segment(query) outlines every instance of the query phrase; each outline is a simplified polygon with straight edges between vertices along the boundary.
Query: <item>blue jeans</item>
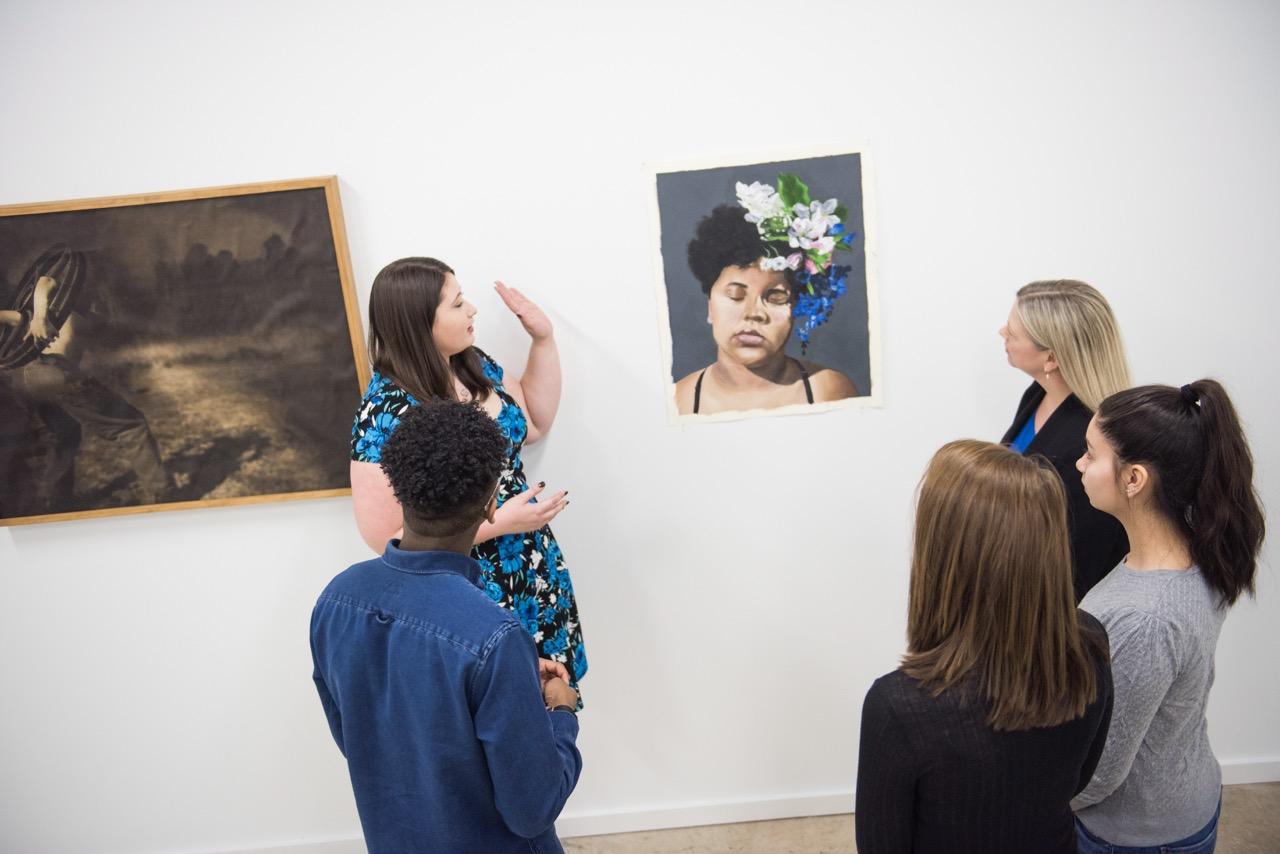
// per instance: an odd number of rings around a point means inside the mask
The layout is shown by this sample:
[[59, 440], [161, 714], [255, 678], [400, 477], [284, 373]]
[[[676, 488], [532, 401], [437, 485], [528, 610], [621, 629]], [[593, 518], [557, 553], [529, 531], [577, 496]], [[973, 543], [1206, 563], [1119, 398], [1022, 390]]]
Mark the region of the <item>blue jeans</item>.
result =
[[1221, 798], [1217, 809], [1209, 822], [1202, 828], [1184, 839], [1155, 846], [1129, 847], [1111, 844], [1095, 836], [1087, 830], [1077, 817], [1075, 821], [1078, 854], [1212, 854], [1216, 845], [1217, 827], [1221, 810]]

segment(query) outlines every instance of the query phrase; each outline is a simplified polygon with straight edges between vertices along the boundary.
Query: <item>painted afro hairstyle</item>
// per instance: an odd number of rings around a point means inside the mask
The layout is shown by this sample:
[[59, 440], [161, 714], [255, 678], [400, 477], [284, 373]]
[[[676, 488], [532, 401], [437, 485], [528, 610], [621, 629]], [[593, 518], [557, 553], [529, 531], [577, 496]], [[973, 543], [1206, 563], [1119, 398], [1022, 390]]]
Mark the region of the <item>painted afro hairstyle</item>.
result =
[[[767, 248], [772, 247], [779, 256], [794, 251], [784, 243], [768, 243], [760, 238], [756, 225], [745, 220], [745, 209], [738, 205], [724, 204], [717, 207], [698, 222], [694, 238], [688, 243], [687, 256], [690, 269], [706, 294], [725, 268], [730, 266], [747, 267], [767, 254]], [[785, 275], [795, 291], [792, 272], [788, 270]]]
[[507, 440], [495, 421], [475, 404], [442, 399], [434, 399], [404, 411], [398, 425], [382, 447], [381, 464], [396, 497], [409, 516], [428, 523], [458, 521], [456, 525], [429, 525], [439, 534], [451, 533], [473, 523], [486, 506], [506, 463]]

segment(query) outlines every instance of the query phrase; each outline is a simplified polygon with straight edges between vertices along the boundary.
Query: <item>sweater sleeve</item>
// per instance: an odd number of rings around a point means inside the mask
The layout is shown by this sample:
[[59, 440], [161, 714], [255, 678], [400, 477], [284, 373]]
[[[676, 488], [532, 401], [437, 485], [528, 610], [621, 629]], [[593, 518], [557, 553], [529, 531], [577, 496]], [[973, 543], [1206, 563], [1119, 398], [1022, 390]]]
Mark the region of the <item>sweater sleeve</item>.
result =
[[1098, 696], [1094, 703], [1102, 705], [1098, 723], [1088, 752], [1082, 765], [1075, 791], [1077, 795], [1085, 788], [1097, 768], [1107, 741], [1114, 705], [1114, 690], [1108, 640], [1104, 629], [1092, 615], [1081, 611], [1080, 616], [1082, 627], [1087, 627], [1094, 636], [1098, 645], [1095, 651], [1097, 656]]
[[568, 711], [548, 712], [543, 702], [536, 652], [531, 640], [514, 621], [507, 623], [495, 638], [475, 674], [472, 687], [475, 733], [483, 746], [493, 786], [496, 808], [511, 832], [532, 839], [552, 826], [576, 785], [583, 763], [575, 744], [579, 726], [576, 717]]
[[856, 792], [855, 821], [857, 850], [862, 854], [909, 854], [912, 850], [916, 772], [905, 730], [892, 709], [882, 680], [878, 680], [870, 689], [863, 704]]
[[1173, 628], [1168, 622], [1144, 613], [1132, 612], [1119, 617], [1108, 629], [1111, 647], [1114, 694], [1112, 717], [1104, 748], [1089, 783], [1072, 802], [1072, 809], [1079, 810], [1105, 800], [1125, 781], [1140, 747], [1161, 704], [1175, 677], [1177, 662], [1176, 640]]

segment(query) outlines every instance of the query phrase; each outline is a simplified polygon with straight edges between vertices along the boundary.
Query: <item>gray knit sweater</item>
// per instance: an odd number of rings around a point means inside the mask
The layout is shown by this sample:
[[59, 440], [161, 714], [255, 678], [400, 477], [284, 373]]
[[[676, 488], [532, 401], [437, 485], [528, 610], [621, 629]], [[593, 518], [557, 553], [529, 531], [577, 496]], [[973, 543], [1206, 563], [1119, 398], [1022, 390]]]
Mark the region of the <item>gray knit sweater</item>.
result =
[[1090, 591], [1079, 606], [1103, 623], [1110, 639], [1115, 697], [1111, 727], [1101, 759], [1089, 784], [1071, 803], [1078, 817], [1093, 834], [1116, 845], [1151, 846], [1186, 838], [1204, 826], [1214, 815], [1221, 793], [1221, 770], [1208, 741], [1205, 710], [1213, 678], [1216, 645], [1227, 608], [1218, 606], [1218, 595], [1207, 585], [1199, 569], [1138, 571], [1120, 564]]

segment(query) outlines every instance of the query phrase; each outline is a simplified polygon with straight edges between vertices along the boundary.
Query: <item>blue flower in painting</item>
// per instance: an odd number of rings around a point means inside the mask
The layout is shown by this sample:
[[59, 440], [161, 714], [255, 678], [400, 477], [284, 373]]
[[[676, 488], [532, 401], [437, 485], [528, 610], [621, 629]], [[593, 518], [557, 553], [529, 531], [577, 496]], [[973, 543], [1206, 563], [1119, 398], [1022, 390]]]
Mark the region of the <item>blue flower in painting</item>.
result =
[[845, 226], [841, 223], [836, 223], [828, 228], [827, 232], [828, 236], [837, 237], [845, 232]]
[[487, 581], [485, 588], [485, 592], [489, 598], [495, 602], [501, 602], [503, 598], [503, 592], [500, 586], [495, 581]]
[[356, 450], [369, 462], [380, 462], [382, 446], [398, 424], [398, 417], [387, 412], [383, 412], [375, 415], [363, 434], [357, 442]]
[[538, 621], [539, 614], [537, 600], [532, 597], [518, 599], [515, 608], [515, 615], [527, 633], [531, 635], [536, 634], [539, 628]]
[[543, 642], [541, 651], [544, 656], [552, 656], [562, 654], [567, 650], [568, 644], [568, 636], [565, 627], [561, 626], [554, 635]]

